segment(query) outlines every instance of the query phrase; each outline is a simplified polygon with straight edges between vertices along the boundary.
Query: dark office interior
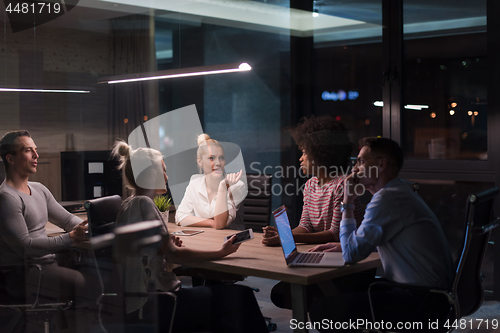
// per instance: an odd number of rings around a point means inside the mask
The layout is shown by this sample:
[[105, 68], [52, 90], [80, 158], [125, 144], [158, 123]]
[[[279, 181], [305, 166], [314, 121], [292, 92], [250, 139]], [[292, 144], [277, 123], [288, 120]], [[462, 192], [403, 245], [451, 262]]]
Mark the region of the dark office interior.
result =
[[[117, 138], [126, 140], [132, 131], [146, 121], [182, 107], [195, 104], [204, 132], [219, 141], [237, 144], [241, 149], [247, 173], [271, 173], [275, 187], [291, 184], [297, 195], [287, 196], [272, 192], [272, 209], [287, 205], [292, 226], [298, 224], [302, 207], [300, 188], [307, 179], [279, 173], [280, 169], [298, 165], [300, 151], [284, 128], [296, 125], [302, 117], [332, 115], [347, 126], [352, 143], [366, 136], [390, 137], [402, 146], [406, 155], [401, 177], [420, 184], [419, 194], [439, 219], [453, 253], [458, 252], [465, 222], [465, 202], [469, 195], [500, 185], [500, 49], [500, 2], [493, 0], [353, 0], [152, 1], [133, 1], [81, 0], [70, 11], [50, 21], [14, 33], [7, 14], [0, 17], [3, 27], [0, 40], [0, 87], [27, 87], [89, 90], [86, 94], [70, 93], [0, 92], [0, 133], [22, 128], [29, 130], [37, 145], [40, 156], [38, 170], [29, 180], [43, 183], [58, 201], [77, 201], [115, 194], [126, 196], [115, 162], [106, 157]], [[203, 76], [113, 85], [96, 83], [103, 77], [246, 61], [253, 68], [250, 72]], [[500, 237], [497, 229], [490, 240], [483, 265], [485, 300], [500, 301]], [[103, 163], [106, 170], [103, 177], [92, 175], [83, 166], [89, 162]], [[496, 216], [500, 214], [500, 203], [497, 199], [494, 209]], [[0, 178], [4, 178], [3, 163], [0, 167]], [[67, 163], [83, 163], [74, 168]], [[361, 200], [366, 204], [370, 199], [368, 195]]]

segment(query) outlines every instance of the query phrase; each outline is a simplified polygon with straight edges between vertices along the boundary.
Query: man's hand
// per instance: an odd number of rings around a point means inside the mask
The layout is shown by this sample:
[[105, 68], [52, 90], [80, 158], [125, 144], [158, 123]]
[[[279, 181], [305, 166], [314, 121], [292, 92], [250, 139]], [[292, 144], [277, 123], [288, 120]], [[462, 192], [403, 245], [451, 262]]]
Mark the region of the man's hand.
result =
[[331, 242], [329, 243], [318, 245], [308, 250], [308, 252], [342, 252], [341, 244], [338, 242]]
[[267, 246], [280, 246], [281, 244], [276, 227], [270, 226], [265, 226], [267, 227], [263, 227], [263, 235], [262, 244], [266, 245]]
[[182, 247], [182, 240], [180, 239], [181, 238], [174, 235], [171, 235], [171, 240], [174, 245], [178, 247]]
[[88, 230], [88, 221], [86, 220], [74, 227], [74, 229], [70, 232], [69, 232], [71, 243], [75, 243], [88, 240], [87, 239], [86, 235], [86, 231]]
[[237, 238], [236, 237], [234, 234], [231, 238], [224, 242], [220, 250], [222, 257], [224, 257], [232, 253], [236, 252], [239, 247], [241, 244], [242, 243], [234, 244], [233, 245], [233, 241]]
[[357, 174], [358, 173], [351, 173], [344, 181], [344, 198], [343, 202], [348, 204], [353, 203], [354, 203], [354, 201], [358, 196], [355, 192], [355, 186], [360, 183], [359, 182], [359, 178]]

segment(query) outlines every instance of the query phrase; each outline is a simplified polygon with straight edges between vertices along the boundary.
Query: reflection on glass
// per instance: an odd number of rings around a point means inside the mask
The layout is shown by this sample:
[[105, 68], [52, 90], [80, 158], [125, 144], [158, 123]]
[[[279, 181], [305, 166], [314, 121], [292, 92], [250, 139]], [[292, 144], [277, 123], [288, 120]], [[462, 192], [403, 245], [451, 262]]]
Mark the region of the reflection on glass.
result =
[[[421, 184], [418, 193], [436, 215], [442, 226], [448, 241], [454, 260], [458, 255], [462, 244], [465, 225], [465, 217], [466, 201], [469, 195], [480, 193], [495, 186], [494, 182], [478, 182], [424, 179], [411, 179], [411, 181]], [[488, 246], [486, 257], [483, 263], [482, 271], [486, 278], [483, 283], [485, 289], [492, 290], [494, 282], [493, 276], [494, 262], [494, 252], [492, 246]]]
[[[402, 120], [403, 144], [408, 158], [425, 159], [487, 159], [487, 83], [486, 34], [486, 1], [469, 0], [458, 3], [454, 1], [440, 1], [439, 6], [435, 3], [412, 0], [404, 0], [404, 68], [406, 78], [403, 85], [404, 107], [402, 111]], [[425, 108], [408, 107], [411, 105], [425, 105]]]
[[382, 60], [382, 5], [380, 0], [374, 0], [364, 1], [362, 7], [352, 2], [329, 0], [315, 3], [315, 7], [319, 12], [320, 16], [327, 15], [338, 19], [339, 25], [323, 29], [316, 28], [313, 35], [314, 39], [314, 81], [313, 93], [314, 113], [318, 115], [333, 115], [349, 129], [352, 142], [357, 143], [360, 138], [367, 136], [375, 136], [382, 135]]

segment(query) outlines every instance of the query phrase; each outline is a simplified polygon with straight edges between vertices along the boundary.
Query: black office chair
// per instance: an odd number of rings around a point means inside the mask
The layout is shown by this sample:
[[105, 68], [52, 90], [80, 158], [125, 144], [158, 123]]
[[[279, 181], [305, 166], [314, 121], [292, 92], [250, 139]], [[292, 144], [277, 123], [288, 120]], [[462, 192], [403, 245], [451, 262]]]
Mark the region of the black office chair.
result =
[[[110, 249], [115, 263], [113, 273], [115, 283], [113, 292], [103, 292], [99, 297], [96, 302], [99, 306], [99, 316], [100, 325], [108, 327], [114, 332], [118, 331], [128, 333], [158, 332], [158, 326], [157, 322], [142, 323], [132, 323], [126, 322], [125, 305], [127, 298], [140, 297], [147, 297], [149, 302], [156, 302], [158, 297], [164, 297], [168, 302], [168, 313], [157, 313], [156, 316], [162, 316], [165, 321], [164, 316], [168, 316], [168, 332], [172, 332], [174, 314], [176, 309], [177, 300], [177, 296], [170, 292], [126, 292], [124, 288], [123, 278], [127, 273], [123, 268], [123, 264], [127, 257], [135, 255], [146, 248], [151, 249], [156, 251], [162, 245], [161, 226], [161, 221], [145, 221], [115, 228], [112, 233], [97, 236], [91, 239], [91, 245], [98, 250]], [[113, 298], [115, 305], [120, 304], [121, 313], [118, 316], [118, 320], [104, 325], [101, 318], [101, 310], [104, 298]], [[158, 309], [155, 303], [150, 309]], [[155, 289], [152, 285], [150, 289]]]
[[[246, 174], [247, 180], [248, 193], [243, 202], [244, 216], [245, 229], [251, 228], [255, 232], [262, 232], [262, 228], [268, 225], [270, 220], [272, 199], [271, 197], [272, 175], [264, 174]], [[269, 331], [274, 331], [277, 329], [277, 325], [273, 323], [271, 317], [264, 317], [267, 323]], [[260, 292], [259, 288], [252, 288], [256, 292]]]
[[87, 213], [89, 232], [90, 237], [105, 234], [110, 232], [113, 230], [115, 221], [122, 202], [121, 196], [116, 195], [104, 197], [85, 201], [84, 208], [86, 209]]
[[[484, 300], [484, 291], [482, 283], [481, 267], [492, 230], [500, 224], [500, 218], [492, 219], [494, 201], [499, 193], [499, 188], [494, 188], [476, 195], [470, 195], [467, 201], [464, 238], [462, 246], [456, 263], [456, 267], [451, 287], [447, 289], [432, 288], [386, 282], [374, 282], [368, 290], [373, 323], [377, 319], [375, 307], [369, 295], [379, 287], [388, 288], [403, 288], [409, 290], [421, 291], [440, 294], [448, 300], [448, 309], [444, 309], [446, 314], [438, 321], [442, 324], [447, 321], [451, 324], [456, 320], [471, 314], [478, 310]], [[454, 328], [439, 327], [435, 332], [450, 332]]]
[[[109, 234], [114, 228], [114, 224], [122, 202], [121, 196], [116, 195], [89, 200], [84, 203], [84, 207], [87, 212], [87, 216], [90, 240], [101, 235]], [[93, 245], [90, 254], [92, 255], [94, 264], [96, 269], [95, 273], [99, 284], [101, 295], [117, 295], [122, 291], [117, 283], [118, 277], [116, 270], [116, 264], [112, 256], [112, 248], [106, 247], [96, 249]], [[113, 318], [117, 318], [118, 322], [124, 318], [120, 315], [115, 315], [121, 307], [121, 300], [114, 298], [107, 299], [105, 302], [101, 302], [102, 296], [98, 298], [99, 315], [103, 306], [107, 312], [111, 314]]]
[[271, 213], [271, 195], [272, 175], [260, 174], [246, 174], [247, 179], [248, 193], [243, 202], [245, 229], [252, 228], [256, 232], [262, 232], [262, 227], [266, 226], [269, 224]]
[[[0, 272], [0, 308], [13, 310], [9, 317], [9, 321], [6, 325], [2, 327], [2, 332], [10, 333], [14, 331], [28, 313], [44, 320], [44, 333], [50, 333], [52, 326], [52, 318], [61, 310], [66, 310], [70, 306], [72, 302], [67, 303], [54, 301], [42, 302], [43, 296], [40, 291], [43, 277], [42, 270], [42, 266], [28, 263], [24, 265], [18, 265], [6, 267], [2, 267], [2, 272]], [[26, 273], [30, 268], [38, 270], [38, 276], [35, 288], [37, 291], [30, 295], [26, 295]]]

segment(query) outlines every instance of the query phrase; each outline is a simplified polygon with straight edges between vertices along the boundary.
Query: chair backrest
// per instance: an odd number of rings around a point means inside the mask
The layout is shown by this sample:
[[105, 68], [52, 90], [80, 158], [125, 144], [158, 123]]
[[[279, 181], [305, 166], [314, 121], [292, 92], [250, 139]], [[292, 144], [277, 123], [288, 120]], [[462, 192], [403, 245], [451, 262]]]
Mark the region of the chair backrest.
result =
[[484, 297], [484, 292], [481, 275], [481, 267], [490, 235], [492, 230], [499, 225], [499, 219], [492, 220], [494, 202], [499, 192], [499, 188], [494, 188], [478, 194], [469, 196], [467, 201], [466, 212], [465, 231], [464, 235], [463, 246], [457, 260], [455, 276], [452, 287], [452, 293], [457, 296], [459, 307], [458, 314], [459, 318], [474, 313], [480, 307]]
[[[124, 279], [127, 274], [135, 275], [135, 269], [127, 271], [127, 258], [134, 257], [138, 255], [143, 248], [150, 248], [155, 254], [163, 241], [160, 234], [161, 226], [161, 221], [145, 221], [118, 227], [108, 234], [91, 239], [92, 246], [100, 251], [109, 253], [113, 261], [105, 268], [98, 264], [98, 260], [95, 260], [99, 281], [103, 289], [101, 295], [96, 301], [99, 306], [99, 320], [104, 313], [105, 325], [112, 332], [157, 332], [160, 319], [164, 328], [168, 328], [167, 332], [171, 332], [177, 301], [176, 295], [170, 292], [135, 292], [126, 290]], [[126, 312], [126, 303], [128, 298], [149, 298], [144, 309], [144, 321], [127, 317]], [[161, 314], [158, 305], [158, 297], [163, 297]], [[155, 286], [151, 285], [148, 289], [155, 290]], [[103, 280], [103, 276], [108, 279], [107, 284]], [[129, 262], [135, 267], [136, 261]], [[140, 263], [141, 268], [144, 269]]]
[[271, 190], [272, 176], [264, 174], [246, 174], [247, 180], [248, 192], [247, 196], [243, 202], [244, 216], [245, 228], [251, 228], [258, 232], [262, 232], [262, 227], [266, 226], [269, 224], [271, 213]]
[[115, 195], [89, 200], [84, 204], [85, 210], [86, 208], [89, 227], [89, 233], [91, 237], [107, 233], [113, 229], [116, 218], [122, 202], [120, 195]]

